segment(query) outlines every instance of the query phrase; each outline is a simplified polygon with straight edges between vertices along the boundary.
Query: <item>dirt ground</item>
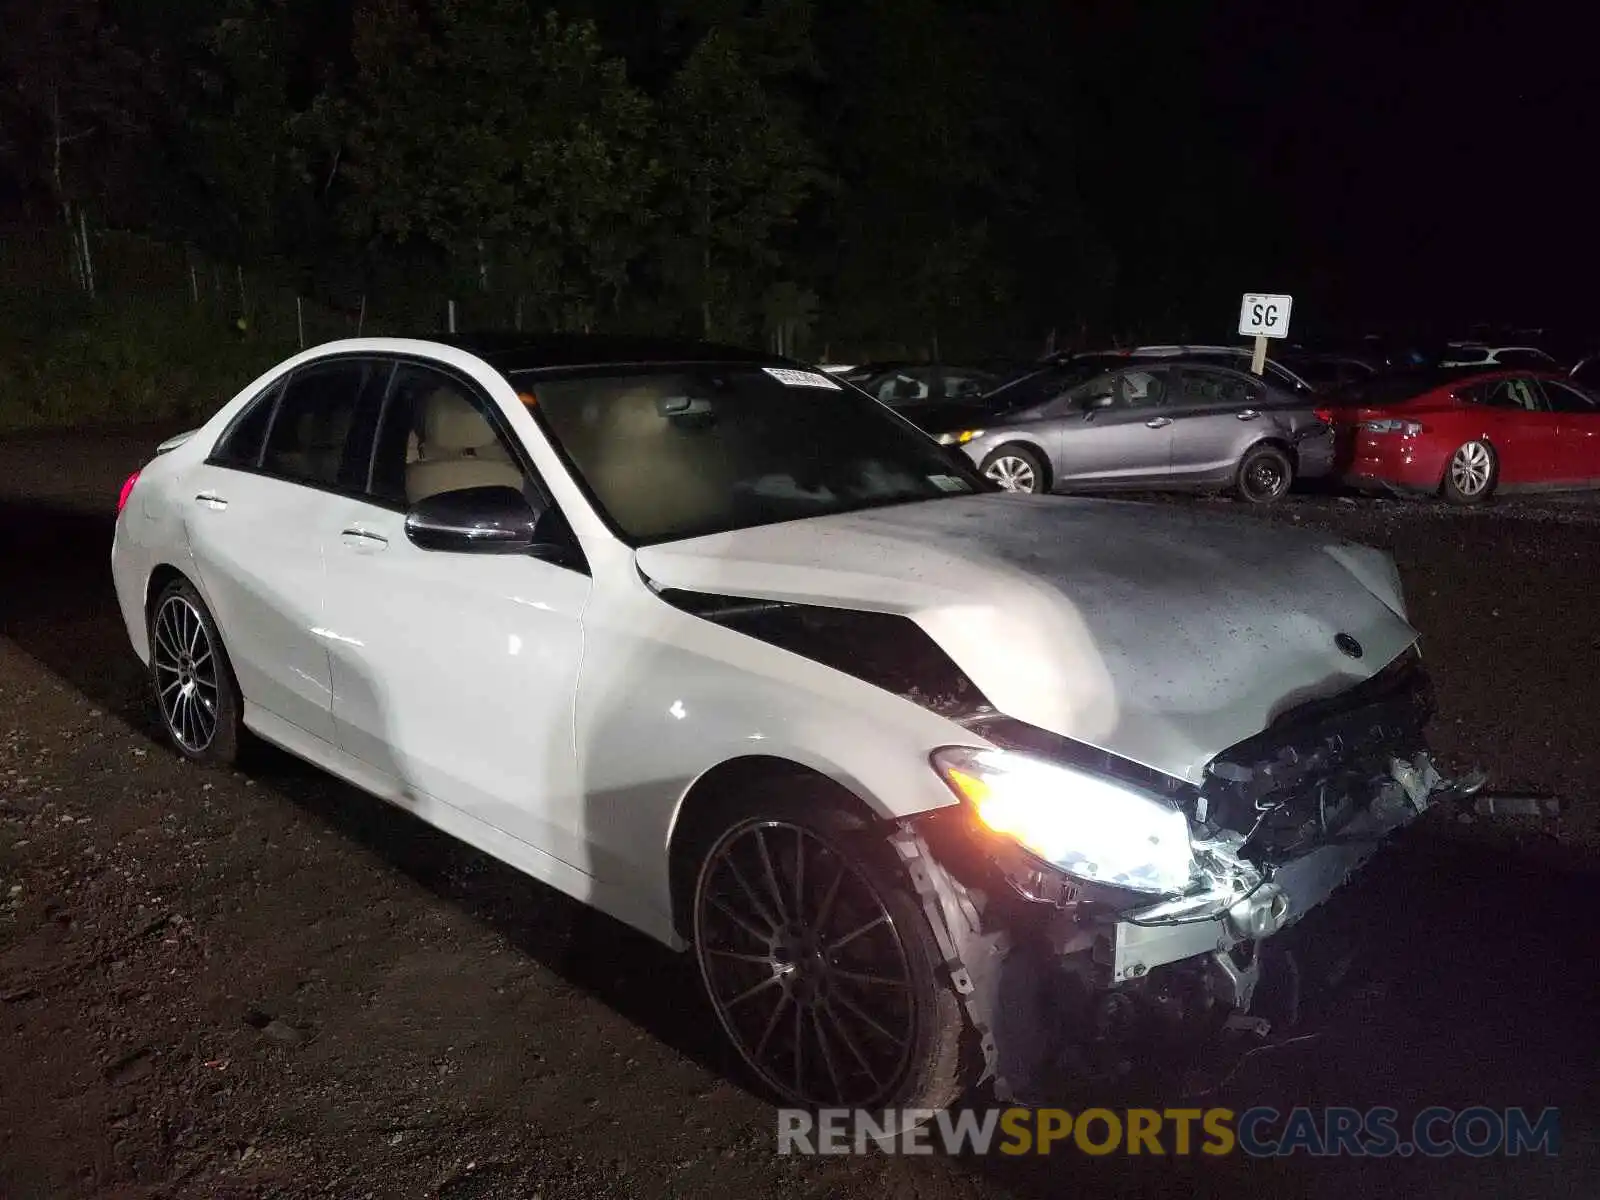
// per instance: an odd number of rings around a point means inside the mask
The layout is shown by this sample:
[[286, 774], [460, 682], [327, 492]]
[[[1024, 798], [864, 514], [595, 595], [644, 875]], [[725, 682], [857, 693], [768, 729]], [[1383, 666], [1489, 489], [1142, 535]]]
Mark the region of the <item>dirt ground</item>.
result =
[[[1488, 818], [1437, 810], [1349, 891], [1294, 931], [1307, 944], [1359, 935], [1362, 949], [1353, 970], [1228, 1076], [1176, 1075], [1142, 1098], [1147, 1103], [1308, 1104], [1562, 1107], [1559, 1157], [1416, 1160], [1089, 1159], [1070, 1151], [1045, 1160], [776, 1156], [774, 1110], [737, 1081], [686, 961], [280, 754], [259, 750], [242, 773], [211, 773], [183, 764], [160, 744], [111, 594], [107, 556], [115, 489], [155, 442], [154, 434], [0, 441], [0, 1171], [0, 1200], [46, 1197], [532, 1197], [673, 1196], [929, 1198], [1069, 1195], [1594, 1196], [1600, 1173], [1600, 975], [1592, 932], [1600, 872], [1600, 732], [1595, 703], [1600, 672], [1600, 507], [1574, 502], [1507, 503], [1465, 514], [1434, 504], [1298, 498], [1271, 517], [1370, 541], [1396, 552], [1441, 701], [1433, 739], [1448, 760], [1486, 766], [1495, 790], [1557, 797], [1558, 818]], [[1077, 1108], [1098, 1098], [1063, 1094]]]

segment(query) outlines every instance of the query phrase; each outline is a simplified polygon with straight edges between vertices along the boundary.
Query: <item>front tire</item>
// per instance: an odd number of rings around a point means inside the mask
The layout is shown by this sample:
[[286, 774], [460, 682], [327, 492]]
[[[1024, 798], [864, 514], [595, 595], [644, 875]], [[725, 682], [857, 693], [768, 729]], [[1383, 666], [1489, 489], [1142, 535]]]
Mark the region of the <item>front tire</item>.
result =
[[1279, 447], [1269, 444], [1259, 444], [1250, 448], [1241, 458], [1236, 475], [1235, 490], [1240, 499], [1250, 503], [1261, 504], [1275, 503], [1289, 493], [1294, 477], [1294, 468], [1289, 456]]
[[1483, 503], [1492, 495], [1497, 482], [1498, 462], [1493, 448], [1487, 441], [1475, 440], [1464, 444], [1455, 451], [1446, 467], [1441, 487], [1442, 496], [1451, 503], [1462, 505], [1474, 505]]
[[149, 674], [159, 716], [170, 741], [184, 758], [211, 765], [233, 765], [239, 754], [242, 706], [237, 684], [215, 623], [194, 585], [180, 578], [166, 585], [151, 609], [149, 623]]
[[870, 822], [830, 807], [814, 788], [801, 787], [765, 797], [739, 816], [722, 822], [701, 859], [693, 897], [693, 944], [706, 993], [731, 1044], [764, 1087], [784, 1102], [815, 1107], [944, 1109], [976, 1081], [962, 1007], [946, 976], [926, 918], [888, 844]]
[[980, 469], [985, 476], [1009, 492], [1042, 493], [1049, 489], [1048, 467], [1036, 451], [1022, 445], [1007, 445], [994, 450], [983, 460]]

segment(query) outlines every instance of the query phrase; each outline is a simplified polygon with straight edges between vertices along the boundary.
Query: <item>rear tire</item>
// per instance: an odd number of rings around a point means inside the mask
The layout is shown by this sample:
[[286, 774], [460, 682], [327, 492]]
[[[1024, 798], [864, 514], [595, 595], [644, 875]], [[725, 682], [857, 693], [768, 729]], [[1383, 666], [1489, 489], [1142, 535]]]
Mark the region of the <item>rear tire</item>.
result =
[[180, 754], [191, 761], [220, 766], [233, 765], [240, 749], [242, 704], [238, 686], [216, 625], [198, 591], [185, 579], [179, 578], [166, 585], [151, 608], [148, 628], [149, 674], [157, 711], [169, 739]]
[[949, 981], [925, 914], [884, 835], [871, 820], [829, 805], [831, 798], [806, 781], [775, 781], [765, 793], [705, 824], [710, 834], [699, 858], [692, 903], [694, 949], [706, 993], [730, 1043], [764, 1089], [784, 1102], [814, 1107], [943, 1109], [962, 1095], [982, 1073], [969, 1044], [963, 1008]]
[[1009, 492], [1043, 493], [1049, 490], [1048, 467], [1037, 451], [1025, 446], [1012, 444], [1000, 447], [985, 457], [980, 469], [985, 476]]
[[1276, 502], [1288, 494], [1294, 478], [1293, 464], [1285, 451], [1273, 444], [1258, 444], [1247, 450], [1241, 459], [1237, 471], [1234, 489], [1239, 498], [1249, 503], [1268, 504]]
[[1441, 486], [1441, 494], [1448, 502], [1460, 505], [1476, 505], [1487, 501], [1494, 492], [1498, 475], [1498, 460], [1492, 445], [1482, 440], [1474, 440], [1464, 444], [1455, 451], [1447, 464]]

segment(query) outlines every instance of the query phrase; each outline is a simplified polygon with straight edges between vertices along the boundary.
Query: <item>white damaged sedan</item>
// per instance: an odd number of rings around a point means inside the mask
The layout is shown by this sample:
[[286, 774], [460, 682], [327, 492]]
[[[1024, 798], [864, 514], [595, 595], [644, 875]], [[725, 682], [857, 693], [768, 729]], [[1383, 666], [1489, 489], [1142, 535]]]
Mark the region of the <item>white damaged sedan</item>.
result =
[[864, 395], [790, 362], [702, 344], [569, 337], [499, 342], [370, 339], [323, 345], [253, 381], [199, 430], [171, 441], [123, 488], [112, 557], [120, 608], [173, 745], [196, 762], [229, 763], [248, 730], [675, 948], [691, 949], [728, 1041], [772, 1094], [798, 1104], [938, 1108], [987, 1075], [1003, 1098], [1022, 1097], [1110, 1007], [1181, 1005], [1200, 1025], [1251, 1005], [1261, 943], [1331, 894], [1380, 842], [1447, 790], [1422, 740], [1432, 702], [1392, 561], [1368, 548], [1164, 507], [996, 492], [973, 468]]

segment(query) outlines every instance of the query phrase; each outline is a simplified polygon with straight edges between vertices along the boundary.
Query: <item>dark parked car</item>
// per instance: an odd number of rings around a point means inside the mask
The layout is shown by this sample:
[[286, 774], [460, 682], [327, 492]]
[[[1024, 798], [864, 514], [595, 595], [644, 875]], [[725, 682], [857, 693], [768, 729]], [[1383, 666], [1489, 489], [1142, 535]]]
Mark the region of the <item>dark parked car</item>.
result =
[[1318, 393], [1333, 393], [1371, 379], [1377, 372], [1376, 366], [1362, 359], [1347, 355], [1298, 350], [1284, 353], [1277, 360]]
[[1294, 478], [1326, 475], [1333, 466], [1333, 430], [1305, 393], [1204, 358], [1158, 356], [1150, 359], [1080, 356], [1053, 364], [991, 393], [984, 401], [982, 423], [962, 424], [956, 414], [945, 414], [945, 428], [929, 428], [944, 444], [961, 447], [990, 479], [1010, 490], [1032, 492], [1121, 488], [1232, 488], [1247, 501], [1270, 502], [1286, 494]]
[[868, 363], [845, 372], [842, 377], [881, 402], [897, 408], [919, 405], [976, 400], [996, 385], [997, 379], [991, 372], [980, 368], [924, 363], [897, 362], [893, 363]]

